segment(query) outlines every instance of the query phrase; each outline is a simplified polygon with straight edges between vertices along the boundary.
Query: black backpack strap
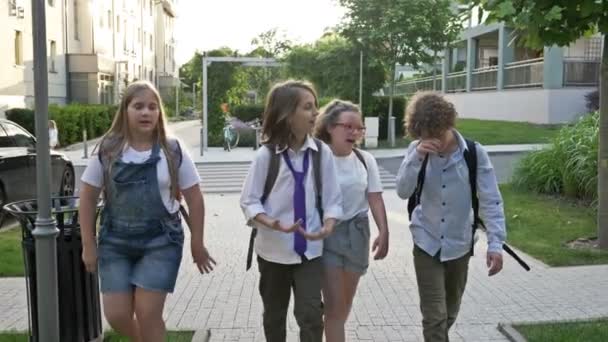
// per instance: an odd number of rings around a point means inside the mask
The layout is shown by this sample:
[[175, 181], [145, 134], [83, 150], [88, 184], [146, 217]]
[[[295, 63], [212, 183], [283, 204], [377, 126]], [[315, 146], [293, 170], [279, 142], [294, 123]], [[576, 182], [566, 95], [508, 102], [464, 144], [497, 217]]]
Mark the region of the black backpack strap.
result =
[[[464, 156], [468, 168], [471, 191], [472, 205], [474, 216], [474, 220], [472, 228], [473, 230], [471, 248], [471, 255], [474, 255], [474, 237], [476, 230], [480, 225], [485, 231], [486, 229], [485, 225], [479, 214], [479, 200], [477, 190], [477, 151], [475, 142], [467, 139], [465, 139], [467, 146], [467, 151], [465, 151]], [[520, 257], [505, 243], [503, 243], [502, 248], [520, 264], [526, 271], [530, 270], [529, 265]]]
[[278, 175], [280, 164], [280, 155], [276, 153], [276, 149], [275, 145], [265, 145], [270, 151], [270, 158], [268, 170], [264, 186], [263, 194], [261, 198], [262, 205], [266, 202], [267, 198], [271, 191], [275, 183], [276, 179]]
[[168, 138], [167, 140], [170, 148], [174, 156], [178, 156], [178, 160], [177, 167], [181, 167], [183, 159], [183, 155], [182, 151], [181, 146], [178, 139], [172, 138]]
[[353, 151], [357, 157], [361, 162], [367, 171], [368, 170], [366, 162], [364, 157], [360, 150], [356, 148], [353, 148]]
[[472, 232], [471, 255], [474, 255], [474, 239], [476, 230], [480, 225], [485, 229], [485, 225], [479, 216], [479, 201], [477, 193], [477, 152], [475, 142], [471, 140], [465, 139], [467, 147], [467, 149], [464, 153], [464, 158], [467, 165], [469, 175], [469, 179], [473, 212], [474, 216], [473, 217]]
[[[270, 159], [266, 178], [263, 193], [261, 198], [261, 202], [263, 205], [266, 201], [274, 185], [277, 178], [280, 166], [280, 155], [276, 153], [276, 145], [264, 145], [270, 152]], [[257, 233], [257, 229], [254, 225], [251, 230], [248, 248], [246, 266], [246, 270], [249, 270], [251, 268], [253, 255], [254, 243]]]
[[408, 200], [407, 207], [409, 219], [411, 220], [412, 214], [415, 208], [420, 204], [420, 200], [425, 178], [426, 171], [426, 167], [428, 163], [429, 155], [427, 154], [424, 159], [419, 172], [417, 180], [417, 184], [415, 189], [413, 193]]
[[323, 143], [320, 139], [313, 138], [317, 148], [317, 152], [313, 151], [312, 155], [313, 159], [313, 168], [315, 185], [316, 193], [316, 206], [320, 219], [322, 225], [323, 223], [323, 218], [322, 195], [322, 183], [321, 160], [321, 156], [323, 148]]

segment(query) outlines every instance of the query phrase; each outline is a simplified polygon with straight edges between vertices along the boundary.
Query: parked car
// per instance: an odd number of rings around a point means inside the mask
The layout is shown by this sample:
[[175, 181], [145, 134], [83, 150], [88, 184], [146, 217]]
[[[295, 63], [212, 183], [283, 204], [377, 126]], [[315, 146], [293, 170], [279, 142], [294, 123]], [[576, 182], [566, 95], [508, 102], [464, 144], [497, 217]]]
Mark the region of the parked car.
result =
[[[37, 198], [36, 175], [36, 138], [23, 128], [10, 120], [0, 119], [0, 209], [7, 203], [28, 199], [33, 199]], [[49, 177], [51, 184], [51, 195], [56, 196], [67, 196], [73, 194], [75, 185], [75, 177], [73, 163], [63, 154], [51, 149], [51, 169]], [[0, 211], [0, 224], [5, 213]]]

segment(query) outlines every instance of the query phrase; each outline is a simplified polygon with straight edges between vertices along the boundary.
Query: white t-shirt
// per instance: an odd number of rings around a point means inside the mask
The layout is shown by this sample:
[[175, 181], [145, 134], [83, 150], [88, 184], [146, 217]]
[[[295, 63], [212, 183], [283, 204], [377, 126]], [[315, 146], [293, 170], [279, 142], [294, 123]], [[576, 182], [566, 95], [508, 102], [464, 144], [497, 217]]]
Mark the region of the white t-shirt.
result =
[[[179, 202], [170, 196], [170, 177], [166, 157], [161, 148], [160, 155], [160, 160], [157, 164], [157, 173], [159, 188], [164, 205], [170, 213], [176, 213], [179, 209]], [[182, 161], [178, 171], [178, 177], [179, 187], [182, 191], [200, 183], [200, 177], [196, 167], [191, 157], [187, 151], [182, 148]], [[81, 181], [97, 188], [102, 188], [103, 184], [103, 167], [97, 155], [93, 155], [90, 159], [86, 168], [81, 178]], [[152, 150], [142, 151], [137, 151], [127, 146], [122, 155], [121, 160], [126, 163], [132, 163], [141, 164], [150, 158]]]
[[375, 158], [369, 153], [363, 150], [359, 150], [363, 156], [368, 170], [352, 151], [350, 155], [343, 157], [335, 156], [338, 178], [343, 199], [343, 221], [355, 217], [358, 213], [367, 212], [369, 208], [367, 193], [373, 193], [382, 192], [382, 187], [378, 167]]

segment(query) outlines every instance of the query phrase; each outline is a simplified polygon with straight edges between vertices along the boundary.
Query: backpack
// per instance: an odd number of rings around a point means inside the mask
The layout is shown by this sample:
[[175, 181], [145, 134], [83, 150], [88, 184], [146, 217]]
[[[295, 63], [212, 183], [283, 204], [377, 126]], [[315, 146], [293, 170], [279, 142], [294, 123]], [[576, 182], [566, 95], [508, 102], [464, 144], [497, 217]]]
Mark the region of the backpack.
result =
[[[477, 152], [475, 142], [471, 140], [465, 139], [467, 147], [467, 149], [464, 153], [464, 157], [469, 173], [469, 180], [471, 192], [472, 206], [474, 217], [472, 227], [472, 237], [470, 254], [474, 256], [474, 239], [476, 231], [479, 226], [486, 230], [485, 224], [479, 216], [479, 199], [477, 193]], [[428, 163], [429, 155], [427, 154], [424, 159], [417, 180], [417, 184], [413, 194], [412, 194], [408, 200], [407, 208], [410, 221], [414, 210], [420, 203], [420, 200], [424, 183], [426, 171], [426, 167]], [[502, 249], [510, 255], [525, 269], [529, 272], [530, 268], [506, 243], [503, 243]]]
[[[322, 141], [315, 138], [313, 138], [318, 151], [312, 151], [312, 163], [315, 187], [317, 195], [316, 200], [316, 208], [321, 219], [323, 218], [322, 201], [322, 192], [321, 163]], [[279, 170], [281, 156], [275, 152], [276, 146], [274, 145], [268, 144], [264, 146], [270, 150], [271, 154], [267, 175], [264, 186], [263, 194], [261, 198], [261, 204], [265, 203], [275, 183]], [[257, 227], [252, 227], [249, 240], [246, 265], [246, 270], [250, 270], [253, 256], [253, 249], [255, 238], [257, 234]], [[368, 169], [363, 156], [357, 149], [353, 149], [357, 157], [363, 164], [366, 170]]]

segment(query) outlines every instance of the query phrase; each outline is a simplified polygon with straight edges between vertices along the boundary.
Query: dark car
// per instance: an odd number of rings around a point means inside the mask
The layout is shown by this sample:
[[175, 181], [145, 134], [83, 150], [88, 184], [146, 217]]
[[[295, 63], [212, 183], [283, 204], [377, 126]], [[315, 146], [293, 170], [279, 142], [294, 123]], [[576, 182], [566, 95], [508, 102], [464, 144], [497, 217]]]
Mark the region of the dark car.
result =
[[[0, 205], [15, 201], [29, 199], [35, 199], [37, 195], [36, 180], [36, 138], [23, 128], [10, 120], [0, 119]], [[73, 194], [75, 185], [74, 168], [71, 161], [61, 153], [51, 150], [51, 171], [49, 177], [51, 184], [51, 195], [56, 196], [65, 196]], [[0, 212], [0, 222], [4, 213]]]

